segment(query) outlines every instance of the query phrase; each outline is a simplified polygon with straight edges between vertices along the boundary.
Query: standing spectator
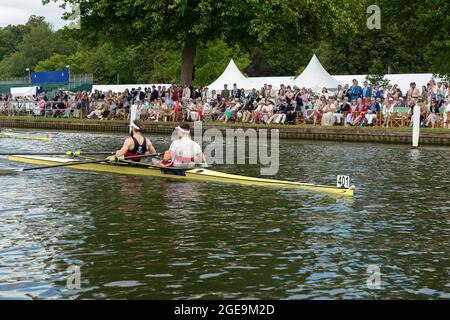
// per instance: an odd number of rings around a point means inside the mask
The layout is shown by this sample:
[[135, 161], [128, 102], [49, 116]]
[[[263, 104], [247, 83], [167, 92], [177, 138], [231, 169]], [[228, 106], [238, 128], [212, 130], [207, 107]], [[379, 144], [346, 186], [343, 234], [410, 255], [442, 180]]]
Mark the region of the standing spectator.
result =
[[375, 99], [381, 99], [382, 102], [384, 99], [384, 91], [383, 87], [382, 87], [378, 84], [377, 84], [374, 89], [374, 91], [373, 89]]
[[351, 101], [356, 100], [359, 98], [363, 96], [363, 92], [362, 88], [358, 85], [358, 81], [355, 79], [353, 79], [353, 85], [349, 88], [351, 94], [350, 99]]
[[240, 99], [241, 97], [241, 91], [242, 90], [238, 89], [236, 82], [235, 84], [234, 82], [233, 87], [231, 94], [233, 99]]
[[194, 99], [197, 100], [197, 99], [202, 97], [202, 93], [200, 88], [196, 88], [194, 91]]
[[179, 102], [180, 98], [179, 100], [179, 92], [177, 87], [176, 86], [172, 86], [169, 90], [169, 95], [171, 95], [173, 103], [178, 102]]
[[447, 97], [443, 105], [444, 123], [444, 128], [446, 128], [450, 129], [450, 120], [449, 115], [450, 117], [450, 112], [449, 97]]
[[151, 93], [149, 101], [153, 103], [158, 99], [159, 95], [158, 89], [157, 91], [155, 84], [154, 86], [153, 84]]
[[217, 95], [216, 90], [212, 90], [211, 95], [211, 97], [212, 101], [216, 101], [218, 98], [218, 93]]
[[269, 83], [268, 88], [266, 95], [266, 98], [274, 100], [276, 97], [276, 93], [274, 89], [273, 90], [271, 83], [270, 85]]
[[207, 101], [209, 97], [209, 89], [206, 87], [205, 86], [202, 90], [201, 96], [203, 101]]
[[330, 96], [328, 92], [327, 88], [324, 87], [322, 90], [322, 96], [325, 97], [325, 98], [327, 101]]
[[221, 98], [226, 101], [228, 101], [230, 97], [230, 89], [229, 91], [228, 87], [226, 83], [224, 86], [224, 88], [221, 93]]
[[296, 101], [298, 106], [303, 106], [302, 99], [302, 91], [300, 91], [300, 89], [296, 86], [294, 86], [294, 91], [293, 100], [295, 100]]
[[418, 99], [420, 96], [420, 92], [418, 88], [416, 88], [416, 84], [417, 83], [413, 82], [411, 83], [410, 84], [410, 88], [407, 92], [407, 100], [414, 99]]
[[184, 86], [182, 93], [182, 102], [185, 101], [189, 101], [191, 98], [191, 90], [187, 83]]
[[428, 93], [427, 86], [422, 86], [422, 90], [421, 94], [420, 98], [421, 96], [424, 100], [428, 100], [428, 95], [429, 95]]
[[344, 97], [347, 97], [350, 102], [351, 99], [351, 92], [349, 88], [349, 85], [347, 84], [345, 84], [343, 91], [344, 89]]
[[363, 84], [362, 93], [363, 103], [368, 105], [373, 95], [372, 89], [369, 85], [367, 79]]
[[384, 122], [383, 125], [383, 127], [389, 127], [389, 124], [391, 120], [391, 116], [394, 111], [392, 103], [394, 99], [390, 98], [385, 100], [383, 104], [383, 111], [382, 109]]
[[336, 99], [342, 101], [342, 100], [344, 96], [344, 90], [341, 85], [338, 85], [337, 92], [336, 90], [335, 97]]

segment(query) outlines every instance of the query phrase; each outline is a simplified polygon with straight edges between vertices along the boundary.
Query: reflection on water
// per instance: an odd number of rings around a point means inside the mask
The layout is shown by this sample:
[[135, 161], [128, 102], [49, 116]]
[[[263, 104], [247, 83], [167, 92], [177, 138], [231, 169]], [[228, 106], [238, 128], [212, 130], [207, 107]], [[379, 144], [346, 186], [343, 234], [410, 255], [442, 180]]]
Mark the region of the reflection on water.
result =
[[[450, 206], [450, 150], [446, 148], [423, 148], [415, 151], [403, 146], [317, 142], [284, 141], [281, 145], [281, 167], [277, 178], [324, 184], [333, 184], [337, 174], [350, 175], [357, 189], [354, 199], [333, 198], [325, 195], [296, 190], [282, 190], [196, 182], [173, 181], [149, 177], [135, 177], [58, 169], [26, 173], [18, 176], [0, 176], [0, 298], [39, 299], [67, 298], [102, 299], [127, 298], [131, 299], [232, 298], [334, 299], [351, 298], [450, 298], [449, 238]], [[71, 150], [110, 151], [118, 148], [124, 136], [74, 133], [57, 133], [54, 143], [0, 140], [0, 152], [42, 150], [60, 152]], [[368, 290], [366, 269], [371, 265], [381, 266], [382, 282], [380, 290]], [[81, 267], [81, 290], [66, 289], [67, 269], [73, 264]], [[222, 166], [221, 171], [258, 176], [259, 166]], [[153, 139], [159, 151], [168, 145], [169, 137], [157, 136]], [[0, 168], [22, 166], [0, 159]]]

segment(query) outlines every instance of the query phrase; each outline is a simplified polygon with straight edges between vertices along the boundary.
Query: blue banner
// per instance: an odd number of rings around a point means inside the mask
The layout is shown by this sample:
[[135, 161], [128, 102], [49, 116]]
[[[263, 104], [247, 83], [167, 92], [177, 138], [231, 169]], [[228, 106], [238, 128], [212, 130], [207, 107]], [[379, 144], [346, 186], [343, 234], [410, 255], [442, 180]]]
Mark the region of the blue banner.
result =
[[67, 69], [63, 70], [54, 71], [46, 72], [32, 72], [31, 76], [31, 80], [32, 84], [49, 83], [65, 83], [69, 82], [69, 71], [70, 70]]

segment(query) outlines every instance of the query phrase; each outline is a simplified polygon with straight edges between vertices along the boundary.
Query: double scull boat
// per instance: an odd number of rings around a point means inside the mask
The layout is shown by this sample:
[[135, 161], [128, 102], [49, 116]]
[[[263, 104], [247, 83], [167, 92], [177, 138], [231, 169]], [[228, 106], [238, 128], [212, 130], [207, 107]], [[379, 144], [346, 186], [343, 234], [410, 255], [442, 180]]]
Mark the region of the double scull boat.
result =
[[[332, 195], [353, 196], [355, 188], [354, 186], [344, 187], [318, 185], [296, 182], [275, 180], [229, 174], [201, 168], [189, 169], [184, 171], [184, 175], [175, 175], [162, 168], [151, 164], [141, 163], [136, 164], [102, 162], [104, 163], [77, 164], [69, 167], [80, 170], [112, 173], [128, 175], [161, 177], [175, 179], [197, 181], [203, 181], [234, 184], [241, 185], [251, 185], [256, 186], [307, 190], [310, 191], [327, 193]], [[72, 162], [78, 162], [79, 160], [52, 157], [30, 156], [15, 156], [13, 155], [8, 157], [9, 161], [46, 166], [59, 165]]]

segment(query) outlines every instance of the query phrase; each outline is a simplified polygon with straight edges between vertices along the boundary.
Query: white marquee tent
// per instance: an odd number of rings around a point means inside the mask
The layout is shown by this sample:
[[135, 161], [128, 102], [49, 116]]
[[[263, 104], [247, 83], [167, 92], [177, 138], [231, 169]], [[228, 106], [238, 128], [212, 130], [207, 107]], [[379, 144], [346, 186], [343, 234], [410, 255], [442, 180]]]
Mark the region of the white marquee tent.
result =
[[121, 93], [125, 91], [127, 88], [130, 92], [133, 88], [138, 90], [139, 86], [143, 91], [145, 88], [151, 88], [153, 85], [157, 87], [160, 86], [162, 87], [165, 86], [167, 90], [171, 85], [172, 84], [127, 84], [123, 85], [94, 85], [92, 89], [92, 93], [96, 90], [104, 92], [108, 92], [111, 91], [114, 93]]
[[[384, 77], [389, 80], [391, 85], [398, 84], [402, 92], [405, 96], [410, 87], [410, 83], [415, 82], [418, 89], [421, 90], [422, 86], [426, 86], [428, 82], [432, 79], [434, 79], [433, 74], [430, 73], [426, 74], [388, 74]], [[440, 79], [436, 79], [437, 83]]]
[[336, 89], [340, 82], [333, 77], [324, 69], [316, 55], [314, 55], [308, 65], [302, 73], [293, 81], [292, 85], [296, 85], [300, 88], [304, 87], [311, 88], [316, 91], [321, 91], [323, 87], [330, 89]]
[[10, 89], [12, 97], [30, 97], [37, 94], [38, 87], [34, 86], [32, 87], [18, 87], [12, 88]]
[[[389, 81], [391, 85], [398, 84], [403, 94], [406, 94], [410, 87], [410, 83], [415, 82], [416, 86], [420, 91], [422, 86], [426, 86], [431, 79], [435, 79], [431, 73], [424, 73], [420, 74], [386, 74], [385, 77]], [[352, 85], [352, 80], [357, 79], [360, 86], [366, 79], [366, 75], [335, 75], [334, 77], [343, 84], [347, 84]], [[439, 78], [435, 80], [439, 83]]]
[[218, 79], [208, 86], [209, 90], [214, 90], [218, 91], [223, 89], [225, 84], [227, 84], [229, 90], [233, 89], [233, 84], [236, 83], [239, 89], [251, 90], [256, 86], [248, 78], [243, 75], [236, 65], [232, 58], [224, 72], [220, 75]]
[[334, 75], [333, 77], [337, 80], [343, 85], [348, 84], [350, 87], [352, 84], [353, 79], [355, 79], [359, 82], [357, 83], [362, 86], [363, 83], [366, 79], [366, 75]]
[[255, 89], [260, 90], [265, 84], [269, 85], [270, 84], [272, 85], [273, 89], [278, 90], [283, 83], [286, 86], [291, 85], [294, 79], [294, 77], [250, 77], [248, 78], [254, 85]]

